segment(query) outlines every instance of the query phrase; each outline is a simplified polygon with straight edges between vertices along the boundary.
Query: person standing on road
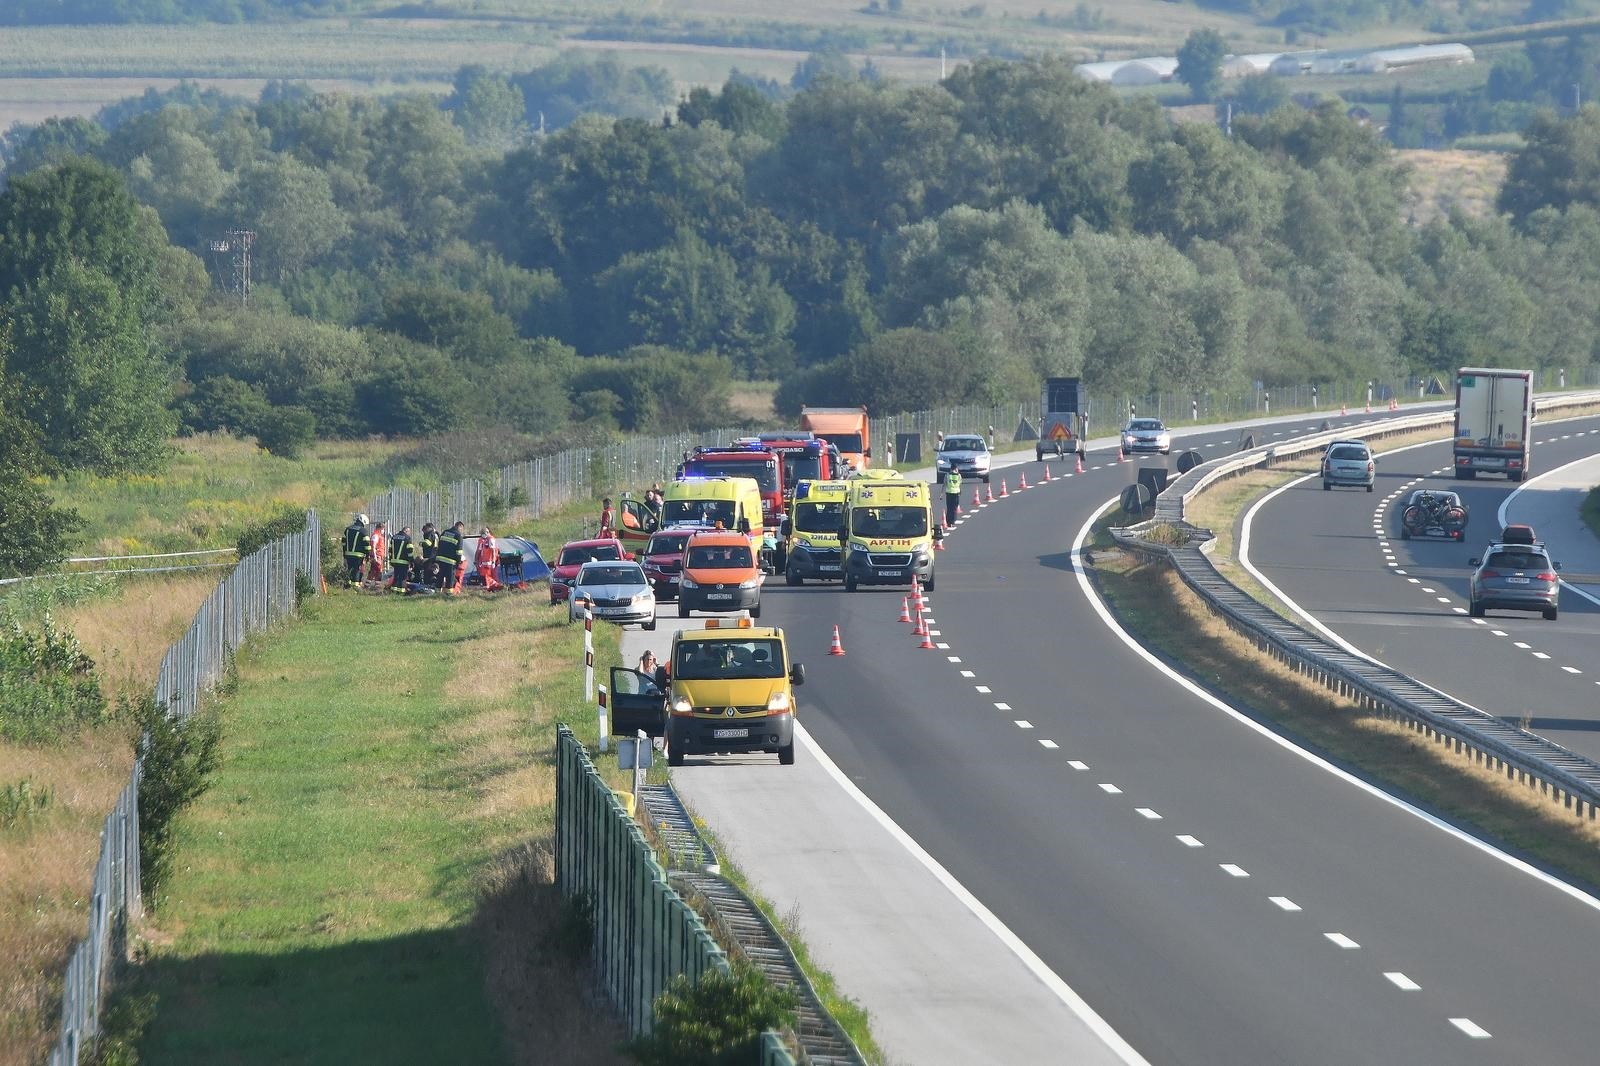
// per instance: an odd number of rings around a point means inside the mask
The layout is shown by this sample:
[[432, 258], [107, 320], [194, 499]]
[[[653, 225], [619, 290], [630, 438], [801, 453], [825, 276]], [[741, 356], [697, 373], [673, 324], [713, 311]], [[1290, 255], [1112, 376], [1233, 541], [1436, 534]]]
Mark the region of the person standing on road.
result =
[[463, 554], [464, 546], [464, 523], [459, 520], [439, 535], [436, 557], [437, 567], [436, 587], [440, 590], [458, 594], [459, 590], [457, 570], [464, 562]]
[[352, 522], [343, 532], [342, 543], [343, 556], [347, 572], [347, 587], [354, 588], [359, 586], [364, 565], [371, 552], [371, 540], [367, 530], [368, 516], [363, 513], [355, 515]]
[[411, 528], [403, 525], [390, 545], [393, 573], [389, 586], [389, 590], [404, 593], [410, 577], [410, 572], [417, 555], [417, 546], [411, 535]]
[[954, 525], [958, 512], [962, 481], [959, 471], [953, 467], [947, 471], [945, 478], [945, 492], [946, 512], [945, 527], [950, 527]]

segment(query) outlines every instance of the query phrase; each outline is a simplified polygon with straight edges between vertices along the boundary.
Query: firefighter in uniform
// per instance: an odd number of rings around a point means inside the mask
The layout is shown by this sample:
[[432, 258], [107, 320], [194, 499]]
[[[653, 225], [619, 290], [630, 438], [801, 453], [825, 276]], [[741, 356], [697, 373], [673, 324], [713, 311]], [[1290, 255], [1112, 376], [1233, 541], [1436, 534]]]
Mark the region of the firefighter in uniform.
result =
[[459, 594], [459, 570], [464, 564], [463, 552], [464, 546], [464, 523], [459, 521], [439, 535], [436, 555], [437, 567], [437, 588], [441, 591], [448, 591], [454, 594]]
[[417, 562], [419, 583], [433, 588], [437, 583], [437, 554], [439, 539], [439, 534], [433, 523], [427, 522], [423, 526], [421, 536], [418, 542], [419, 553]]
[[371, 552], [371, 540], [367, 530], [368, 517], [365, 513], [355, 515], [353, 521], [343, 532], [342, 543], [343, 556], [347, 571], [347, 587], [354, 588], [359, 586], [361, 579], [363, 566]]
[[390, 545], [390, 557], [393, 569], [393, 575], [389, 587], [393, 591], [404, 593], [410, 577], [411, 568], [417, 557], [417, 545], [411, 535], [410, 526], [403, 526]]

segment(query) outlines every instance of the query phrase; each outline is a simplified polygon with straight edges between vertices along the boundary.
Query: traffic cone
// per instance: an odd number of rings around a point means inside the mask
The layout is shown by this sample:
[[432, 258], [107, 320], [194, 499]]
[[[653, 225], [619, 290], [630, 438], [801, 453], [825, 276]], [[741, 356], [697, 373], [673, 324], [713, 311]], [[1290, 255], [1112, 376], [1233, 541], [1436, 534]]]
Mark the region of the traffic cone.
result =
[[914, 627], [912, 631], [912, 635], [919, 636], [927, 636], [929, 631], [923, 613], [919, 610], [916, 615]]
[[1128, 453], [1119, 447], [1118, 456], [1118, 463], [1125, 463], [1129, 461]]
[[1047, 462], [1042, 462], [1043, 474], [1041, 481], [1044, 482], [1049, 482], [1051, 479], [1049, 466]]
[[1398, 410], [1398, 404], [1397, 399], [1392, 398], [1389, 402], [1389, 410], [1393, 412]]
[[1000, 498], [1007, 498], [1009, 494], [1007, 486], [1006, 480], [1002, 479]]
[[831, 656], [843, 656], [846, 654], [841, 643], [839, 626], [836, 623], [833, 627], [832, 638], [832, 644], [828, 653]]
[[992, 484], [986, 483], [985, 487], [986, 493], [985, 503], [990, 503], [995, 502], [995, 498], [993, 490]]
[[935, 645], [931, 638], [931, 634], [925, 626], [922, 633], [922, 643], [918, 646], [919, 650], [937, 650]]
[[1371, 411], [1371, 403], [1369, 399], [1365, 406], [1365, 413], [1370, 415]]
[[1075, 453], [1075, 473], [1080, 474], [1084, 473], [1084, 468], [1083, 464], [1082, 453], [1080, 452]]
[[1348, 415], [1347, 404], [1342, 402], [1340, 410], [1340, 416], [1345, 417]]
[[909, 612], [909, 597], [902, 597], [902, 609], [897, 622], [908, 624], [912, 622]]
[[979, 508], [983, 505], [981, 500], [979, 488], [975, 485], [973, 491], [973, 506], [975, 510]]
[[944, 539], [950, 531], [941, 525], [940, 529], [941, 535], [934, 540], [934, 551], [944, 551]]
[[1025, 470], [1019, 474], [1019, 492], [1026, 490], [1029, 487], [1026, 481]]
[[959, 502], [957, 502], [956, 507], [956, 515], [959, 519], [963, 514], [961, 506]]

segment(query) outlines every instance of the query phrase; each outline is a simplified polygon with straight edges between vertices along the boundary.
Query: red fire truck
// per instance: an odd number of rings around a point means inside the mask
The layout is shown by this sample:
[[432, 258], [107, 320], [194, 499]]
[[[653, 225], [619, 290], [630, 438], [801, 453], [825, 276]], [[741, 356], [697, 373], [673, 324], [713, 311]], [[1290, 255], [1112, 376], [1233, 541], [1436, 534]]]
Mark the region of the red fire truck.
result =
[[778, 454], [760, 442], [748, 445], [697, 447], [677, 469], [676, 477], [743, 477], [755, 480], [761, 492], [764, 525], [774, 530], [785, 513], [785, 500], [783, 470]]

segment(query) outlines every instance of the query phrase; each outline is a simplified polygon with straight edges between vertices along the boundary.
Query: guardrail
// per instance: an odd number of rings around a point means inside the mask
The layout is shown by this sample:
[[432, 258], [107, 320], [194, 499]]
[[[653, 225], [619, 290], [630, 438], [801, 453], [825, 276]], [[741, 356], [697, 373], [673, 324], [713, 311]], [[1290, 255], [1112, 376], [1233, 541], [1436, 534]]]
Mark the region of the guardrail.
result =
[[[295, 611], [298, 574], [315, 590], [320, 567], [321, 528], [315, 512], [307, 512], [306, 529], [265, 546], [239, 563], [201, 606], [184, 637], [169, 648], [161, 664], [154, 695], [171, 717], [186, 718], [223, 678], [233, 651], [250, 635]], [[99, 1033], [102, 996], [111, 966], [123, 957], [128, 924], [141, 916], [138, 792], [143, 770], [143, 758], [136, 760], [128, 781], [106, 821], [90, 899], [87, 936], [72, 949], [63, 983], [61, 1030], [49, 1058], [50, 1066], [76, 1066], [87, 1043]]]
[[[1190, 526], [1184, 519], [1185, 506], [1204, 490], [1224, 479], [1320, 451], [1330, 440], [1354, 436], [1378, 440], [1452, 422], [1449, 411], [1397, 419], [1317, 434], [1203, 463], [1174, 481], [1156, 500], [1152, 520], [1111, 531], [1118, 544], [1142, 555], [1167, 561], [1190, 588], [1235, 631], [1279, 662], [1379, 716], [1401, 724], [1563, 804], [1580, 818], [1595, 820], [1600, 809], [1600, 764], [1553, 742], [1454, 699], [1399, 672], [1351, 652], [1287, 620], [1234, 585], [1217, 570], [1201, 546], [1212, 538], [1209, 531]], [[1540, 415], [1600, 405], [1600, 393], [1579, 393], [1539, 399]], [[1183, 543], [1174, 545], [1147, 540], [1142, 536], [1160, 525], [1183, 532]]]

